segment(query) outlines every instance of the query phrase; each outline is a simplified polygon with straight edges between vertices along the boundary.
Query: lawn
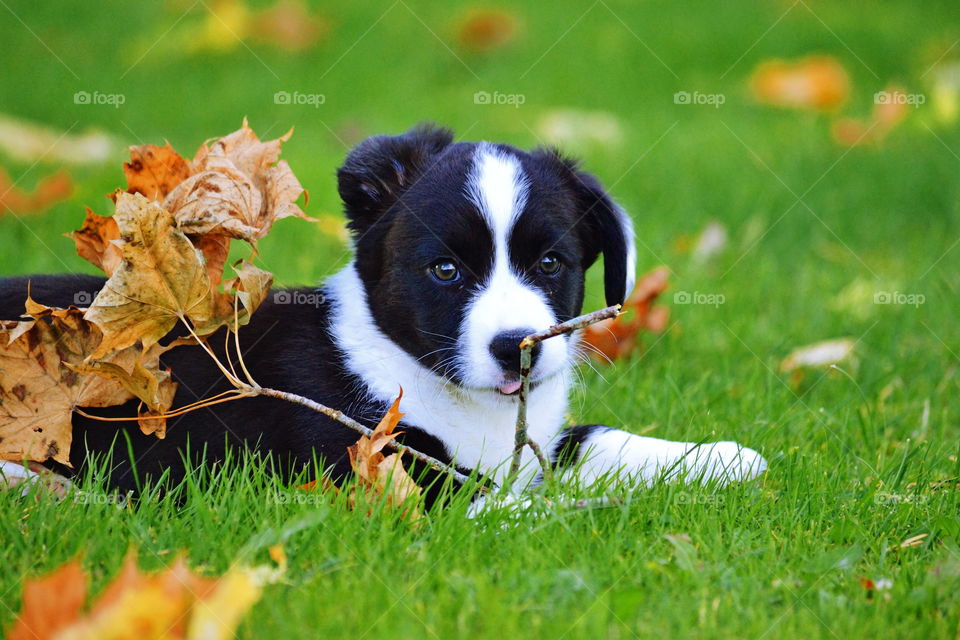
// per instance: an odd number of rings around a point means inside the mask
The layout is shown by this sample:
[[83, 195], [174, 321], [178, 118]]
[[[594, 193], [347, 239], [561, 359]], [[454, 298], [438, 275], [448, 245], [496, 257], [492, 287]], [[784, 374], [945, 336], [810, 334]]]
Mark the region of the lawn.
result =
[[[570, 110], [596, 120], [559, 140], [604, 182], [635, 219], [640, 271], [667, 264], [671, 272], [670, 327], [628, 358], [584, 373], [571, 408], [571, 422], [598, 422], [672, 440], [736, 440], [765, 454], [771, 466], [760, 481], [722, 488], [658, 485], [604, 509], [574, 509], [555, 504], [539, 514], [488, 513], [469, 521], [463, 499], [414, 527], [390, 513], [373, 514], [296, 498], [251, 459], [225, 465], [213, 482], [191, 478], [177, 501], [58, 501], [0, 492], [0, 627], [13, 622], [24, 580], [80, 554], [98, 589], [116, 572], [129, 545], [139, 549], [144, 567], [161, 567], [182, 552], [200, 572], [219, 574], [238, 558], [265, 556], [263, 546], [282, 539], [291, 562], [284, 583], [268, 587], [241, 626], [238, 637], [317, 638], [436, 637], [960, 638], [960, 176], [960, 127], [947, 102], [934, 101], [940, 69], [960, 63], [960, 16], [951, 2], [778, 1], [670, 2], [666, 0], [529, 3], [503, 10], [517, 22], [514, 38], [488, 52], [473, 51], [457, 38], [458, 26], [477, 4], [450, 2], [343, 3], [311, 7], [326, 25], [314, 46], [291, 53], [237, 27], [225, 2], [61, 2], [56, 5], [6, 0], [0, 9], [4, 56], [0, 113], [75, 134], [97, 128], [125, 144], [170, 142], [186, 156], [207, 138], [237, 129], [244, 115], [265, 138], [295, 130], [283, 153], [311, 195], [307, 211], [326, 223], [284, 220], [262, 244], [262, 263], [284, 285], [314, 283], [346, 262], [347, 249], [331, 228], [340, 217], [334, 174], [348, 147], [366, 135], [397, 132], [425, 119], [451, 126], [463, 139], [491, 139], [529, 148], [555, 139]], [[0, 275], [91, 270], [62, 234], [80, 226], [84, 205], [108, 214], [106, 194], [122, 183], [122, 148], [109, 163], [70, 166], [75, 193], [42, 215], [0, 211]], [[750, 95], [749, 75], [764, 60], [829, 54], [848, 71], [852, 91], [840, 115], [762, 105]], [[868, 118], [877, 92], [895, 84], [925, 99], [882, 139], [850, 147], [833, 140], [832, 127], [840, 117]], [[802, 345], [845, 336], [856, 341], [855, 355], [831, 370], [814, 369], [799, 380], [778, 370], [783, 357]], [[59, 165], [41, 157], [36, 163], [0, 155], [0, 163], [27, 190]], [[689, 247], [710, 222], [722, 224], [730, 239], [716, 255], [697, 261]], [[124, 95], [123, 105], [74, 103], [75, 92]], [[322, 104], [276, 104], [276, 92], [323, 95]], [[590, 273], [586, 310], [602, 306], [599, 268]], [[723, 97], [722, 104], [682, 104], [677, 92]], [[477, 91], [505, 97], [506, 104], [477, 104]], [[106, 495], [94, 476], [80, 482], [89, 495]]]

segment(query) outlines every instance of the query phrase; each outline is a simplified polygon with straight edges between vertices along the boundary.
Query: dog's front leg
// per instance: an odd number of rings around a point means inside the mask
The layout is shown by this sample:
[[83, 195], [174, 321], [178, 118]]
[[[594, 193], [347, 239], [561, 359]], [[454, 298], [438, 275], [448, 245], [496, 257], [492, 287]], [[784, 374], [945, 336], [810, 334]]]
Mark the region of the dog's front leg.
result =
[[766, 469], [766, 461], [755, 451], [731, 441], [698, 444], [694, 443], [670, 441], [636, 435], [601, 425], [586, 425], [568, 428], [560, 434], [552, 448], [551, 457], [560, 476], [587, 485], [604, 480], [636, 486], [645, 485], [655, 480], [680, 478], [691, 481], [704, 481], [715, 480], [721, 483], [742, 481], [758, 476]]

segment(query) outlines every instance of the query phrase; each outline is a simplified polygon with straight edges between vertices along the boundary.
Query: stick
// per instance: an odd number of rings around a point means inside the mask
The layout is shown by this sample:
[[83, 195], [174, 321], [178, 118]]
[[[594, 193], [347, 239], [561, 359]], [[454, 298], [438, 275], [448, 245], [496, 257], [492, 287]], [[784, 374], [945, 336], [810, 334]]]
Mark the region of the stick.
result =
[[[302, 396], [269, 388], [256, 387], [252, 389], [254, 394], [271, 397], [298, 404], [323, 414], [357, 432], [368, 437], [372, 437], [374, 432], [367, 427], [347, 416], [340, 411], [314, 401]], [[467, 483], [469, 478], [450, 465], [421, 452], [394, 442], [389, 442], [386, 446], [401, 454], [405, 452], [432, 468], [450, 476], [462, 484]], [[486, 492], [486, 488], [481, 485], [478, 489], [482, 492]]]
[[514, 453], [506, 485], [508, 488], [519, 472], [523, 446], [529, 446], [540, 463], [545, 480], [552, 478], [552, 470], [539, 445], [528, 436], [527, 408], [530, 386], [529, 378], [532, 366], [532, 350], [535, 345], [547, 339], [572, 332], [603, 320], [616, 317], [620, 313], [621, 305], [615, 305], [577, 317], [527, 336], [519, 343], [520, 353], [520, 366], [521, 386], [519, 392], [519, 401], [516, 425]]

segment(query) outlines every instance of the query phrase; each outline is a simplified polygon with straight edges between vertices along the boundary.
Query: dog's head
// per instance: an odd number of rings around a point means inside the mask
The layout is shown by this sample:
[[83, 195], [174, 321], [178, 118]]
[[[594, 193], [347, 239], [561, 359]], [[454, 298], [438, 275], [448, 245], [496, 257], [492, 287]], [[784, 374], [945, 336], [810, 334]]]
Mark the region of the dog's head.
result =
[[[450, 131], [420, 126], [400, 136], [374, 136], [356, 146], [337, 175], [355, 247], [355, 267], [364, 286], [371, 313], [380, 330], [423, 365], [474, 394], [494, 398], [515, 394], [519, 387], [519, 341], [526, 335], [580, 314], [583, 300], [585, 271], [603, 254], [606, 302], [611, 305], [623, 302], [633, 286], [635, 265], [632, 223], [593, 176], [579, 170], [575, 164], [550, 148], [526, 152], [504, 145], [485, 143], [454, 143]], [[565, 336], [545, 341], [534, 352], [532, 379], [534, 384], [569, 367], [571, 359], [570, 338]]]

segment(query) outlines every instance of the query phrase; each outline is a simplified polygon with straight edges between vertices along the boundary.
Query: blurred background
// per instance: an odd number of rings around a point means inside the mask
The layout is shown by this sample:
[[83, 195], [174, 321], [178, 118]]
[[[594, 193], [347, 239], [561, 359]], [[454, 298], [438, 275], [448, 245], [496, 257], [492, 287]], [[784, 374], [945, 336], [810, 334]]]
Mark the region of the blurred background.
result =
[[[79, 227], [85, 206], [107, 215], [113, 206], [104, 195], [122, 185], [126, 145], [169, 142], [187, 158], [207, 139], [236, 130], [245, 116], [263, 140], [295, 130], [282, 153], [311, 195], [306, 211], [319, 221], [283, 220], [262, 243], [262, 263], [284, 284], [314, 283], [348, 259], [334, 173], [350, 147], [368, 135], [400, 132], [423, 120], [450, 126], [462, 140], [490, 139], [524, 147], [551, 144], [581, 158], [636, 219], [640, 272], [666, 265], [671, 286], [664, 298], [673, 311], [663, 335], [645, 341], [664, 351], [643, 364], [672, 380], [673, 390], [620, 394], [617, 412], [592, 399], [587, 407], [596, 420], [639, 420], [640, 413], [673, 425], [709, 411], [718, 397], [733, 398], [736, 409], [712, 414], [717, 424], [754, 419], [758, 429], [771, 428], [769, 397], [779, 361], [797, 346], [840, 337], [856, 348], [837, 355], [859, 382], [807, 398], [838, 408], [825, 429], [850, 421], [843, 402], [864, 396], [901, 399], [897, 411], [914, 426], [926, 403], [957, 390], [957, 291], [960, 286], [960, 188], [960, 17], [953, 2], [774, 0], [707, 2], [591, 0], [493, 4], [469, 1], [322, 2], [230, 0], [174, 0], [146, 3], [3, 0], [0, 36], [4, 53], [0, 84], [0, 273], [92, 271], [62, 234]], [[625, 374], [612, 383], [636, 390], [651, 384]], [[946, 400], [932, 411], [947, 422], [957, 411]], [[717, 376], [709, 394], [692, 394], [704, 376]], [[778, 437], [789, 438], [790, 419], [778, 417]], [[587, 308], [601, 306], [600, 287], [592, 286]]]

